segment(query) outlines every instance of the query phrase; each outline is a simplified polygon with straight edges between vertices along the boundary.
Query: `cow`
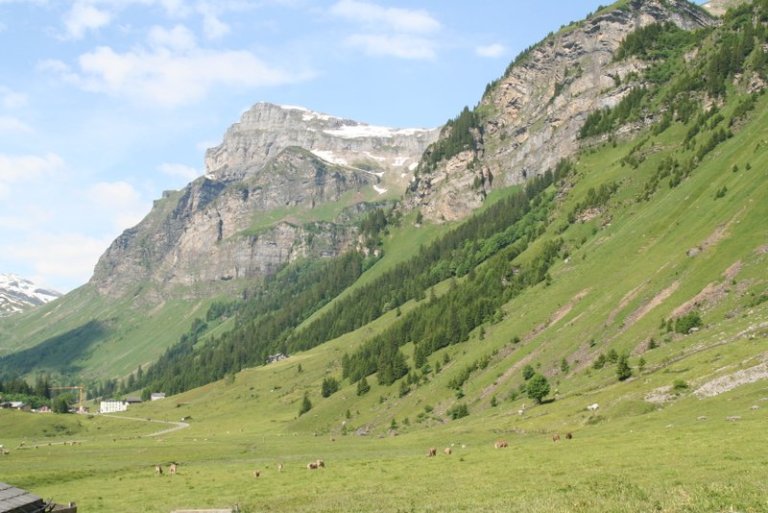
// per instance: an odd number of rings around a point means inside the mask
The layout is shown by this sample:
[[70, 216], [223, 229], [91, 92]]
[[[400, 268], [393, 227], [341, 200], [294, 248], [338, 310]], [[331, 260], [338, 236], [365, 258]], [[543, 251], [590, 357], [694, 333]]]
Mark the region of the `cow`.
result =
[[495, 442], [494, 447], [497, 449], [503, 448], [507, 448], [508, 446], [508, 442], [505, 440], [499, 440]]
[[177, 471], [177, 464], [175, 463], [171, 463], [169, 467], [169, 474], [171, 475], [175, 475]]
[[430, 448], [428, 452], [428, 457], [432, 457], [436, 456], [437, 450], [437, 449], [433, 447], [434, 448]]
[[451, 455], [452, 453], [452, 449], [450, 447], [446, 447], [444, 450], [444, 453], [447, 455]]
[[312, 470], [318, 469], [318, 466], [316, 462], [311, 462], [307, 464], [307, 469]]
[[321, 459], [317, 459], [316, 462], [317, 468], [325, 468], [325, 464], [323, 460]]
[[569, 433], [566, 433], [565, 438], [569, 440], [571, 440], [573, 438], [573, 434], [571, 432], [567, 432]]
[[560, 435], [556, 433], [552, 437], [553, 442], [557, 442], [560, 441]]
[[277, 468], [278, 472], [282, 472], [284, 467], [282, 463], [278, 463]]
[[155, 474], [159, 476], [162, 476], [163, 472], [162, 467], [161, 465], [155, 465]]
[[258, 470], [254, 470], [253, 473], [254, 478], [259, 478], [260, 476], [260, 471]]
[[598, 410], [599, 409], [599, 405], [598, 403], [594, 403], [589, 405], [588, 405], [586, 409], [591, 412], [594, 412]]

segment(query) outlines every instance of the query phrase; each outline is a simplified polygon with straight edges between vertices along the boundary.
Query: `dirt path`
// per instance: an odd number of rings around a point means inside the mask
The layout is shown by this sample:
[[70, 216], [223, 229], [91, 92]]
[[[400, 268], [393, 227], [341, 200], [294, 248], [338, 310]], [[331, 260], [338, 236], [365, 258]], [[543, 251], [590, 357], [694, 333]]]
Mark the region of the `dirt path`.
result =
[[141, 435], [144, 437], [153, 437], [167, 434], [187, 428], [191, 425], [185, 422], [177, 422], [157, 420], [145, 418], [131, 417], [106, 414], [102, 414], [102, 416], [107, 417], [126, 420], [157, 423], [173, 426], [173, 427], [164, 429], [147, 435]]

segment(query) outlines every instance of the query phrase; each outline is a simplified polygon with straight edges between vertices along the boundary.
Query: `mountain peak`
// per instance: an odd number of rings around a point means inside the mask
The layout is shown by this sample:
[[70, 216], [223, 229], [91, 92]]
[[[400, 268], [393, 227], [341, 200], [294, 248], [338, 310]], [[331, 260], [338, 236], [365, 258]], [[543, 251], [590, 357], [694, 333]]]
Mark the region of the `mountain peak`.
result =
[[41, 287], [30, 280], [18, 276], [14, 274], [0, 274], [0, 316], [10, 315], [24, 311], [30, 308], [44, 304], [63, 295], [59, 292]]
[[259, 102], [242, 114], [240, 120], [228, 129], [221, 144], [208, 150], [206, 157], [206, 175], [218, 180], [229, 182], [240, 180], [252, 173], [289, 146], [298, 146], [333, 164], [348, 166], [366, 159], [384, 171], [390, 171], [399, 180], [403, 167], [413, 171], [423, 149], [438, 137], [438, 129], [412, 128], [396, 128], [374, 125], [314, 111], [301, 106], [272, 104], [267, 102]]

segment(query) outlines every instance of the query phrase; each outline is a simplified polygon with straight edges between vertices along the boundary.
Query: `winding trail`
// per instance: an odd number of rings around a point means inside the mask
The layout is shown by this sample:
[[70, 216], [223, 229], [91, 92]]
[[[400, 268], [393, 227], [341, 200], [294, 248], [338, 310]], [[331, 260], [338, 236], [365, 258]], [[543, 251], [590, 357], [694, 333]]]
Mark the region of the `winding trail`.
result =
[[185, 422], [177, 422], [158, 420], [143, 418], [114, 415], [108, 414], [103, 414], [100, 416], [119, 419], [146, 422], [150, 422], [174, 426], [172, 427], [141, 436], [146, 438], [164, 435], [187, 428], [191, 425]]

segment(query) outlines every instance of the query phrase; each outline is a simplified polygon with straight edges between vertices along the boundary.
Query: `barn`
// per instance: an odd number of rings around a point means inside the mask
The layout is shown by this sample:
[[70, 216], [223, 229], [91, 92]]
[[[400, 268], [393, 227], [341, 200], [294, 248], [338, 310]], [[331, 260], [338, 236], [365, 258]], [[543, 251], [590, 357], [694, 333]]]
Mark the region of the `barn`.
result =
[[25, 490], [0, 482], [0, 513], [38, 513], [51, 511], [61, 513], [77, 513], [77, 507], [71, 503], [68, 507], [56, 504], [48, 503], [39, 497]]

